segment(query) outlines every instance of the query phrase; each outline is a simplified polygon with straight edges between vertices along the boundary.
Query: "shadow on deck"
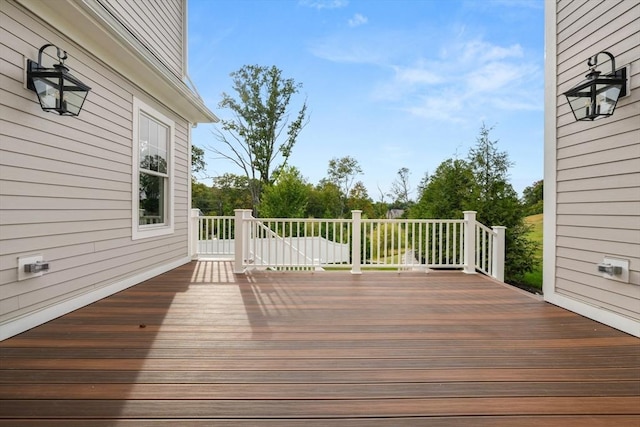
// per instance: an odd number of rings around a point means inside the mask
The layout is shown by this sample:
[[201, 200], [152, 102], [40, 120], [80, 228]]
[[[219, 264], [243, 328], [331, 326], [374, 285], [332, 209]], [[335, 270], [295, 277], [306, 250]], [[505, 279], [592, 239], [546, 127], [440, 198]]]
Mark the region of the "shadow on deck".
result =
[[0, 343], [0, 425], [13, 426], [282, 426], [544, 426], [640, 426], [640, 340], [542, 301], [535, 297], [480, 275], [467, 275], [457, 272], [350, 273], [266, 272], [234, 276], [231, 261], [203, 261], [191, 263]]

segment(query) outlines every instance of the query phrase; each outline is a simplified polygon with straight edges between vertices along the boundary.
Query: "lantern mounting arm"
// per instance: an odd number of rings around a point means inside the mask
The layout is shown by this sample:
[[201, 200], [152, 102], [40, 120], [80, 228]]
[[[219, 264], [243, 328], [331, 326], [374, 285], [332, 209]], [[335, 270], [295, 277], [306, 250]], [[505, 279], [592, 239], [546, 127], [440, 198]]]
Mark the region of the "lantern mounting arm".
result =
[[40, 68], [44, 68], [42, 65], [42, 57], [43, 51], [49, 47], [55, 47], [57, 50], [57, 56], [59, 60], [60, 64], [58, 65], [64, 65], [64, 62], [67, 58], [67, 52], [61, 49], [53, 44], [45, 44], [39, 49], [38, 54], [38, 60], [37, 67]]
[[615, 57], [610, 53], [606, 51], [602, 51], [591, 57], [589, 58], [587, 62], [588, 66], [591, 67], [592, 72], [594, 71], [598, 63], [598, 56], [602, 54], [609, 56], [611, 63], [611, 71], [610, 75], [615, 75], [616, 71], [615, 62]]

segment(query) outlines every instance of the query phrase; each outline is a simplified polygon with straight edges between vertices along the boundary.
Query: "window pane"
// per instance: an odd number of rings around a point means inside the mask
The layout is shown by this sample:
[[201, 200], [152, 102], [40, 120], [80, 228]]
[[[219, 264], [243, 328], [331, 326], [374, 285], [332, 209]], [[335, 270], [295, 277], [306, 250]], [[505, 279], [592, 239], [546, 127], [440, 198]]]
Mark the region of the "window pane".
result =
[[167, 137], [168, 129], [163, 126], [158, 126], [157, 153], [159, 157], [158, 166], [158, 172], [167, 173]]
[[160, 224], [165, 223], [165, 214], [164, 210], [165, 200], [165, 182], [166, 178], [144, 173], [140, 173], [139, 180], [139, 225]]
[[140, 146], [141, 148], [140, 167], [152, 171], [167, 174], [168, 172], [167, 166], [168, 158], [167, 150], [169, 134], [169, 128], [153, 119], [141, 114], [140, 118], [141, 124], [141, 135]]
[[149, 125], [150, 121], [146, 116], [140, 115], [139, 127], [140, 141], [139, 148], [140, 146], [140, 154], [139, 159], [140, 163], [140, 167], [147, 169], [149, 160], [148, 158], [149, 154]]
[[150, 121], [149, 133], [150, 149], [150, 153], [149, 153], [152, 158], [152, 166], [151, 170], [158, 171], [157, 165], [158, 165], [157, 153], [158, 151], [157, 147], [158, 135], [158, 124], [154, 121]]

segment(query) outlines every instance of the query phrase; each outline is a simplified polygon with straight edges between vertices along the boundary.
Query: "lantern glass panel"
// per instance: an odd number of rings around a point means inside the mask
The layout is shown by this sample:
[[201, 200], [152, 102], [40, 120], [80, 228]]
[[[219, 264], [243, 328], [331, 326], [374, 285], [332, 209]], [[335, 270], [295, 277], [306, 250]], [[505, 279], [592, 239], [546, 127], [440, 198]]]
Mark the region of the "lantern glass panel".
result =
[[598, 85], [596, 89], [596, 102], [597, 106], [596, 112], [603, 115], [609, 115], [613, 114], [621, 89], [621, 86], [602, 85]]
[[569, 101], [572, 110], [575, 116], [576, 120], [582, 120], [591, 113], [590, 97], [587, 95], [583, 95], [581, 96], [573, 96], [567, 97]]
[[60, 98], [60, 91], [57, 79], [51, 78], [36, 78], [33, 82], [42, 108], [46, 110], [49, 109], [54, 109], [58, 108], [58, 101]]
[[78, 115], [80, 112], [83, 104], [88, 92], [84, 91], [76, 92], [78, 91], [66, 91], [65, 89], [63, 97], [63, 108], [69, 113], [73, 115]]

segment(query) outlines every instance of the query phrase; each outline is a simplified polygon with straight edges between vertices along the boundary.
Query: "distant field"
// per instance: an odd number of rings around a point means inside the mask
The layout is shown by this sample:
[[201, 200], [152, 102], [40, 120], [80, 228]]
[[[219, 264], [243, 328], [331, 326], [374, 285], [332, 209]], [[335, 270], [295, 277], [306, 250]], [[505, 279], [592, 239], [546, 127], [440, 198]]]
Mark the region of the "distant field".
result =
[[532, 272], [525, 275], [524, 281], [526, 285], [542, 290], [542, 254], [543, 246], [542, 248], [543, 240], [543, 214], [537, 214], [525, 218], [526, 223], [532, 226], [532, 229], [528, 236], [532, 241], [538, 242], [539, 246], [535, 256], [538, 258], [536, 268]]

